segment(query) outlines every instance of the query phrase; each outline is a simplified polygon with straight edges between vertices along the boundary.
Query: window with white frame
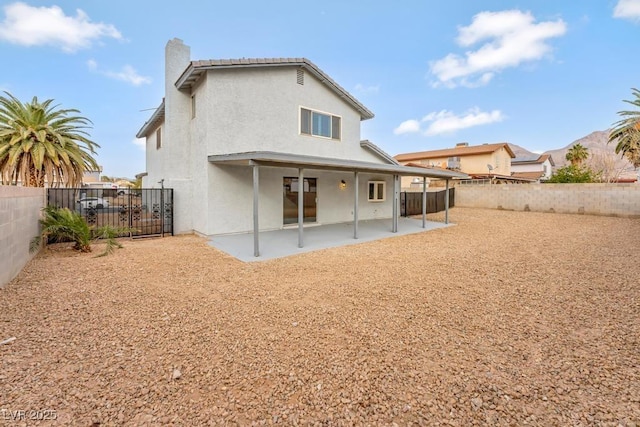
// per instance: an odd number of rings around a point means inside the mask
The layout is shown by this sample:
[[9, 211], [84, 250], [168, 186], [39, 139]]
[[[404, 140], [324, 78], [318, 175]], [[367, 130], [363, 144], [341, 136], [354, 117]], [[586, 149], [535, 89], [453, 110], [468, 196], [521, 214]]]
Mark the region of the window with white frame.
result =
[[196, 96], [194, 93], [191, 97], [191, 117], [192, 119], [196, 117]]
[[384, 181], [368, 181], [368, 201], [375, 202], [380, 202], [385, 200], [385, 196], [386, 182]]
[[300, 133], [303, 134], [328, 138], [339, 140], [341, 139], [341, 118], [337, 116], [308, 109], [304, 108], [301, 108], [300, 113]]
[[162, 138], [161, 129], [162, 128], [158, 128], [156, 132], [156, 149], [160, 149], [162, 146], [162, 141], [161, 136]]

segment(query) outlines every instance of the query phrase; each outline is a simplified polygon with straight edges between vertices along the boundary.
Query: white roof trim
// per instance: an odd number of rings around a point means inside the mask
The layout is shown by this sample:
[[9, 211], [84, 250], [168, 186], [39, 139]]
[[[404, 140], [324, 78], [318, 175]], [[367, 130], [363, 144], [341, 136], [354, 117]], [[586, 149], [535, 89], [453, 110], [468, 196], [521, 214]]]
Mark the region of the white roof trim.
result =
[[368, 140], [360, 140], [360, 146], [371, 151], [372, 152], [388, 163], [393, 164], [399, 165], [400, 163], [395, 160], [392, 156], [387, 153], [375, 144]]
[[217, 164], [232, 164], [246, 166], [257, 165], [279, 167], [300, 168], [341, 171], [379, 173], [409, 176], [418, 176], [445, 179], [469, 179], [468, 174], [445, 170], [438, 170], [426, 168], [405, 166], [394, 164], [381, 164], [369, 162], [302, 155], [265, 151], [247, 152], [219, 155], [208, 155], [208, 161]]
[[142, 138], [147, 136], [149, 132], [153, 130], [158, 127], [158, 125], [164, 121], [165, 106], [164, 99], [158, 108], [157, 108], [149, 119], [136, 134], [136, 138]]

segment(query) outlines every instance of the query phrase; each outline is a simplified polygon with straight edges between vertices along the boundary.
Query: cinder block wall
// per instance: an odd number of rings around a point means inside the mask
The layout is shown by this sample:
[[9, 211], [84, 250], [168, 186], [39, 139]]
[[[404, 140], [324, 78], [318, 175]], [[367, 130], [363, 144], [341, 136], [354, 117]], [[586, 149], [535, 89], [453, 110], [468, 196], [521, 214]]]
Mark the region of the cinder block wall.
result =
[[41, 210], [45, 204], [45, 188], [30, 188], [11, 186], [0, 186], [0, 288], [3, 287], [17, 275], [34, 254], [29, 253], [29, 246], [31, 239], [39, 233], [39, 221]]
[[465, 185], [456, 187], [456, 206], [527, 211], [604, 215], [631, 217], [640, 217], [640, 184], [523, 184], [517, 185], [505, 184], [497, 185]]

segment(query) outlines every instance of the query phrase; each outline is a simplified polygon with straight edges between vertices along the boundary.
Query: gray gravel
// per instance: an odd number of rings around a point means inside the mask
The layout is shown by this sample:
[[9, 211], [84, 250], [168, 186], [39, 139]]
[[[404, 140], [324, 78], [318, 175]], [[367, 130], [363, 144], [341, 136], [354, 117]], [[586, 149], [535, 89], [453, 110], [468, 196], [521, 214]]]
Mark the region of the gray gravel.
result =
[[0, 294], [0, 341], [16, 336], [15, 340], [0, 346], [0, 417], [7, 425], [39, 424], [31, 420], [16, 423], [6, 418], [7, 411], [54, 410], [58, 420], [41, 425], [385, 425], [513, 425], [640, 426], [640, 242], [640, 220], [636, 219], [454, 208], [451, 214], [455, 227], [246, 265], [208, 246], [204, 240], [194, 236], [128, 241], [112, 256], [100, 258], [74, 252], [60, 244], [39, 254]]

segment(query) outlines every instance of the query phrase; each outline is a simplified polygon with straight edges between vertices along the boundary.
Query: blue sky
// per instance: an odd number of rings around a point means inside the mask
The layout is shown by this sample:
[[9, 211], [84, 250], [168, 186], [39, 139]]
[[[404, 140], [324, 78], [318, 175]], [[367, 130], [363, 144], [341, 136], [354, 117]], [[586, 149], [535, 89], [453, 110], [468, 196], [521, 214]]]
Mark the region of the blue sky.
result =
[[3, 64], [0, 73], [0, 87], [26, 102], [36, 95], [41, 100], [53, 98], [64, 108], [76, 108], [93, 121], [92, 137], [100, 146], [98, 160], [107, 175], [132, 177], [145, 169], [144, 152], [134, 136], [163, 98], [164, 45], [175, 36], [191, 46], [192, 59], [255, 57], [307, 57], [375, 113], [377, 117], [362, 123], [362, 138], [371, 140], [391, 154], [449, 147], [462, 140], [474, 144], [507, 141], [537, 152], [561, 147], [596, 130], [606, 130], [618, 117], [615, 112], [626, 108], [622, 100], [631, 98], [631, 87], [640, 87], [640, 0], [522, 1], [331, 1], [318, 2], [282, 1], [200, 1], [162, 2], [141, 0], [0, 2], [0, 46]]

